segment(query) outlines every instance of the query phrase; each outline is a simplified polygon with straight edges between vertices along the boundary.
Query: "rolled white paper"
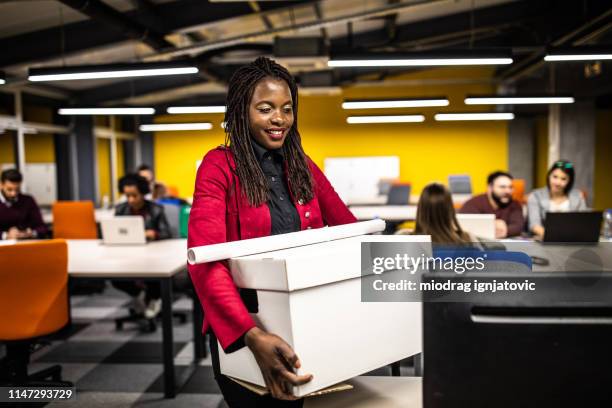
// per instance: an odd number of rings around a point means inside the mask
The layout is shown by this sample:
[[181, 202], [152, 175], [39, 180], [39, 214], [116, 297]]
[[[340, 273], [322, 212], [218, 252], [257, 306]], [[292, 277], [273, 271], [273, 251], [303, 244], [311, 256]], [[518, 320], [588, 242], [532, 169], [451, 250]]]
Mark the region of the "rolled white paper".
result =
[[189, 248], [187, 255], [189, 264], [197, 264], [221, 260], [301, 246], [379, 232], [385, 230], [385, 221], [378, 219], [330, 227], [326, 227], [264, 237], [208, 245]]

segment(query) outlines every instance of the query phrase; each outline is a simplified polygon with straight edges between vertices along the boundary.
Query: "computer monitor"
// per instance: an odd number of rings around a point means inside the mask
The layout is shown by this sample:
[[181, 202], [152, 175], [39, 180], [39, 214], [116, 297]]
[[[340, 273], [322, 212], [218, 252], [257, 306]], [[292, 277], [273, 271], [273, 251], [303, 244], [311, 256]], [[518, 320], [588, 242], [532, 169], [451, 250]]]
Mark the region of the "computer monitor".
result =
[[387, 199], [387, 205], [408, 205], [410, 200], [411, 186], [410, 184], [394, 184], [390, 187]]
[[461, 280], [487, 282], [514, 279], [519, 282], [528, 279], [536, 284], [534, 292], [512, 291], [492, 293], [466, 293], [452, 302], [431, 302], [435, 296], [426, 293], [423, 308], [423, 350], [424, 365], [423, 396], [424, 408], [497, 408], [536, 407], [574, 408], [581, 406], [612, 406], [612, 393], [610, 387], [612, 352], [612, 296], [612, 273], [599, 272], [572, 273], [527, 273], [519, 274], [481, 273], [458, 277], [454, 274], [427, 273], [423, 280], [440, 282]]
[[449, 189], [452, 194], [472, 194], [471, 176], [467, 175], [449, 175], [448, 178]]
[[602, 211], [589, 211], [587, 212], [547, 212], [544, 224], [545, 232], [543, 242], [587, 243], [595, 243], [599, 241], [602, 218]]

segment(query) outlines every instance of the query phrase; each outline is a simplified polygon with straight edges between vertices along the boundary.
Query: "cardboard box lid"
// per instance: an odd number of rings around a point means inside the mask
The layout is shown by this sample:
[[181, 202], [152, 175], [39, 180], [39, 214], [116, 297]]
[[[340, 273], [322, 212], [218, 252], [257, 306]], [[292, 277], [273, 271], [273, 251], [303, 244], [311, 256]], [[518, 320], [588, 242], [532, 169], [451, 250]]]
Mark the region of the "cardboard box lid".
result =
[[403, 235], [365, 235], [281, 250], [234, 258], [229, 261], [230, 268], [234, 281], [238, 287], [262, 290], [268, 290], [289, 292], [355, 278], [362, 276], [361, 265], [361, 242], [397, 242], [422, 243], [422, 247], [416, 255], [431, 255], [431, 236]]

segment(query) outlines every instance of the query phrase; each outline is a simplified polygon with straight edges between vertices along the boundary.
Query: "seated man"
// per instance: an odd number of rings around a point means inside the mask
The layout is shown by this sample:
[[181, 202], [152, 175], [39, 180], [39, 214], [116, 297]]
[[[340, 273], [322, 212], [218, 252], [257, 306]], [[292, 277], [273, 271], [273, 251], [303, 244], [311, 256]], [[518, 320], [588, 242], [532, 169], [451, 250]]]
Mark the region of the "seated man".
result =
[[[127, 197], [127, 202], [119, 203], [115, 210], [115, 216], [141, 215], [144, 219], [146, 240], [166, 239], [171, 237], [169, 225], [162, 206], [144, 198], [150, 192], [149, 184], [145, 178], [135, 174], [129, 174], [119, 179], [119, 190]], [[129, 281], [112, 281], [113, 286], [129, 294], [134, 298], [132, 308], [136, 314], [143, 314], [146, 319], [154, 318], [161, 310], [161, 290], [158, 282]]]
[[20, 193], [20, 190], [23, 178], [20, 172], [15, 169], [10, 169], [2, 172], [0, 176], [0, 231], [1, 239], [17, 239], [40, 238], [45, 237], [48, 231], [43, 221], [40, 210], [36, 202], [32, 196]]
[[487, 193], [475, 196], [463, 204], [459, 212], [476, 214], [481, 213], [495, 214], [496, 218], [496, 229], [495, 234], [496, 238], [504, 238], [520, 235], [524, 225], [524, 218], [521, 204], [512, 199], [512, 181], [513, 177], [508, 173], [500, 171], [496, 171], [488, 176], [487, 180], [488, 184]]

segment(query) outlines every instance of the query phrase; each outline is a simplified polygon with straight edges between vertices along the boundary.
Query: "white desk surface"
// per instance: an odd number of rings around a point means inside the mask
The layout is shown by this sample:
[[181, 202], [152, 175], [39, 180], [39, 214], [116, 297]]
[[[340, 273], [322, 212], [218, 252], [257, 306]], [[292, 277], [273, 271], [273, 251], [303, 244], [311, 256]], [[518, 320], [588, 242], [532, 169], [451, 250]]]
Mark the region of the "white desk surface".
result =
[[[97, 208], [94, 210], [96, 222], [100, 222], [105, 219], [113, 218], [114, 216], [115, 209], [113, 208], [108, 209], [104, 208]], [[46, 210], [41, 210], [43, 221], [48, 224], [53, 224], [53, 215], [51, 210], [45, 209]]]
[[169, 277], [185, 269], [187, 265], [187, 239], [170, 239], [166, 240], [156, 241], [143, 245], [111, 246], [102, 244], [100, 240], [67, 240], [68, 246], [68, 271], [71, 276], [80, 277], [98, 277], [102, 278], [123, 277]]
[[367, 220], [376, 218], [380, 218], [389, 221], [395, 221], [412, 220], [416, 219], [417, 206], [413, 205], [405, 205], [391, 206], [383, 205], [381, 206], [351, 206], [349, 209], [358, 220]]
[[304, 408], [401, 408], [422, 408], [422, 377], [394, 377], [360, 376], [347, 381], [354, 386], [354, 389], [320, 396], [309, 397], [305, 399]]

